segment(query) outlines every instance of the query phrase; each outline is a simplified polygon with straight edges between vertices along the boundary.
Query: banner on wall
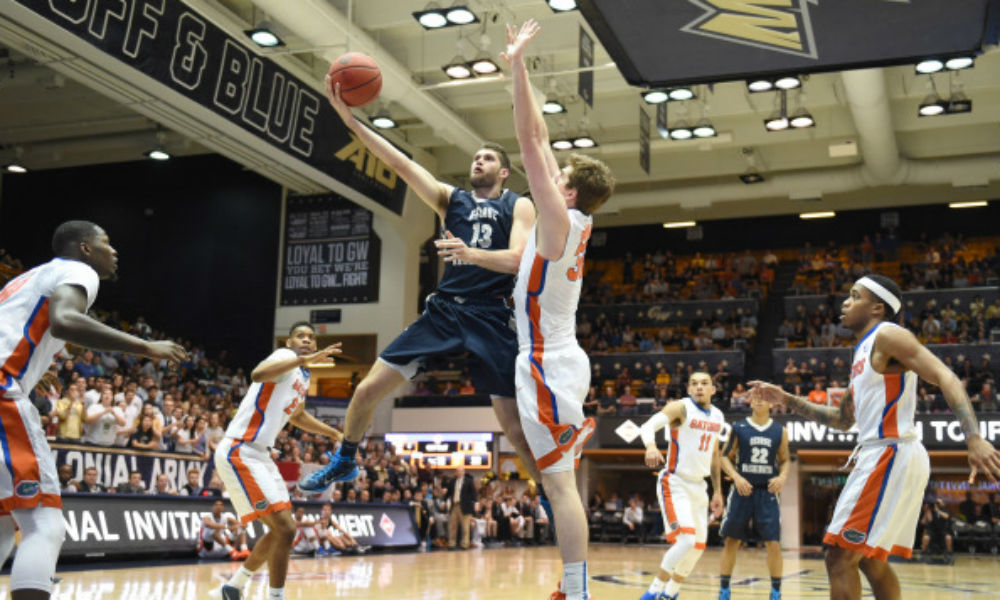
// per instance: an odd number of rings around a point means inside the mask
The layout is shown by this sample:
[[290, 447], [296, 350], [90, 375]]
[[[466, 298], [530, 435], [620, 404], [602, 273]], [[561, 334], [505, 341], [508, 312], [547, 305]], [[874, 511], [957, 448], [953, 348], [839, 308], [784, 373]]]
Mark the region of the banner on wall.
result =
[[199, 469], [201, 486], [208, 487], [214, 468], [213, 461], [204, 461], [197, 459], [194, 455], [162, 452], [142, 452], [120, 448], [105, 448], [93, 446], [53, 443], [51, 449], [56, 465], [69, 464], [73, 469], [72, 480], [82, 481], [85, 469], [95, 467], [98, 472], [98, 483], [110, 488], [128, 482], [130, 473], [134, 471], [140, 472], [146, 489], [152, 488], [158, 475], [166, 473], [173, 489], [179, 489], [188, 483], [187, 474], [190, 469]]
[[[194, 553], [203, 517], [210, 514], [214, 498], [175, 496], [136, 497], [123, 495], [65, 494], [63, 498], [63, 516], [66, 527], [66, 538], [60, 553], [60, 557], [114, 555], [161, 555], [169, 553]], [[411, 509], [405, 505], [337, 503], [333, 506], [332, 518], [361, 544], [382, 547], [415, 546], [419, 540]], [[295, 506], [305, 506], [306, 514], [318, 518], [323, 502], [296, 502]], [[249, 540], [258, 540], [265, 532], [262, 524], [255, 522], [246, 526]], [[225, 513], [235, 518], [235, 512], [227, 499]]]
[[285, 237], [281, 281], [281, 305], [306, 305], [377, 302], [379, 294], [380, 240], [373, 230], [373, 216], [371, 212], [336, 194], [291, 197], [286, 200], [285, 223]]
[[[814, 421], [808, 421], [796, 416], [776, 415], [774, 419], [784, 424], [788, 433], [791, 450], [810, 449], [852, 449], [857, 443], [856, 431], [843, 432]], [[923, 414], [915, 416], [915, 425], [918, 437], [929, 450], [962, 450], [966, 448], [960, 424], [949, 414]], [[597, 419], [598, 429], [587, 448], [630, 448], [641, 449], [642, 445], [637, 433], [638, 428], [649, 416], [622, 417], [618, 416], [605, 416]], [[980, 433], [984, 439], [994, 444], [1000, 443], [1000, 414], [980, 414], [979, 419]], [[725, 439], [732, 422], [744, 418], [749, 415], [728, 413], [726, 416], [728, 423], [719, 439]], [[667, 442], [665, 430], [659, 433], [657, 439], [661, 448], [666, 448]]]
[[396, 173], [366, 149], [359, 139], [348, 130], [321, 93], [265, 57], [257, 54], [179, 0], [123, 0], [112, 2], [26, 0], [14, 1], [115, 59], [211, 110], [218, 116], [265, 141], [277, 150], [335, 178], [395, 213], [402, 214], [406, 186]]

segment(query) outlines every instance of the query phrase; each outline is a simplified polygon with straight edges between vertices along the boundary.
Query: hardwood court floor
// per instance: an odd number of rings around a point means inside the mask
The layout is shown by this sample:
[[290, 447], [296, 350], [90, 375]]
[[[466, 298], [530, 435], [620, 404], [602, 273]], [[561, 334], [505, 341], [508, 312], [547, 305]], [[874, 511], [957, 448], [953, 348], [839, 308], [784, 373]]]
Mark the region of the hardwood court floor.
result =
[[[300, 558], [292, 560], [286, 592], [287, 600], [369, 599], [374, 598], [428, 600], [546, 600], [560, 576], [556, 547], [530, 547], [456, 552], [378, 554], [360, 557]], [[206, 562], [168, 566], [88, 565], [83, 568], [60, 569], [57, 575], [62, 578], [52, 597], [56, 600], [199, 600], [235, 568], [236, 562]], [[983, 600], [1000, 597], [1000, 557], [990, 555], [960, 556], [953, 567], [894, 563], [902, 582], [904, 599], [933, 600]], [[592, 545], [590, 558], [591, 592], [595, 600], [636, 600], [649, 582], [666, 546]], [[828, 588], [822, 560], [785, 552], [784, 600], [828, 598]], [[766, 600], [769, 586], [763, 550], [749, 549], [739, 555], [733, 581], [733, 600]], [[708, 549], [680, 594], [684, 600], [713, 600], [717, 597], [719, 549]], [[248, 600], [266, 599], [266, 576], [258, 575], [251, 584]], [[0, 577], [0, 598], [8, 598], [9, 576]]]

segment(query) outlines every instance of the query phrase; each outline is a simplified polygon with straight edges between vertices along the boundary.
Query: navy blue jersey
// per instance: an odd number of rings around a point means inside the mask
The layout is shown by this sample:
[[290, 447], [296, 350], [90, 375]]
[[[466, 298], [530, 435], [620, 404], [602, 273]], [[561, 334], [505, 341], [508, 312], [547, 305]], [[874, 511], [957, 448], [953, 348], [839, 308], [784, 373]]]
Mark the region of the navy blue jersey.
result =
[[729, 444], [726, 449], [727, 454], [734, 439], [738, 445], [738, 459], [735, 466], [740, 474], [750, 483], [756, 487], [765, 487], [770, 479], [778, 475], [778, 451], [782, 439], [783, 427], [781, 423], [771, 420], [767, 426], [761, 427], [747, 419], [732, 423], [732, 431]]
[[[468, 246], [491, 250], [506, 250], [509, 246], [515, 202], [519, 198], [516, 193], [506, 190], [499, 197], [486, 200], [476, 199], [469, 190], [455, 188], [450, 198], [445, 217], [445, 227], [452, 235], [463, 240]], [[514, 275], [496, 272], [471, 264], [454, 261], [446, 264], [444, 274], [437, 288], [439, 292], [456, 296], [479, 297], [510, 297], [513, 291]]]

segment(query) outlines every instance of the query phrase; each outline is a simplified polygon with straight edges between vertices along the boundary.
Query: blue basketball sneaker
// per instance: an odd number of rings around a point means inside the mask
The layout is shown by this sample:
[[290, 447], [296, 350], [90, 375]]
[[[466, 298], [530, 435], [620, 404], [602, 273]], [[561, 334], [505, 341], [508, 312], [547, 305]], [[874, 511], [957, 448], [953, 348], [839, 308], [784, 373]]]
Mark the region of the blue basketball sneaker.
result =
[[720, 588], [719, 597], [718, 595], [718, 600], [731, 600], [731, 588]]
[[326, 455], [330, 462], [322, 468], [300, 479], [297, 485], [302, 492], [315, 493], [321, 492], [327, 488], [335, 481], [347, 481], [354, 480], [358, 475], [359, 471], [354, 457], [343, 457], [339, 452], [333, 453], [327, 451]]
[[659, 592], [651, 592], [647, 589], [638, 600], [658, 600], [661, 595]]
[[769, 600], [781, 600], [781, 593], [780, 589], [771, 588]]

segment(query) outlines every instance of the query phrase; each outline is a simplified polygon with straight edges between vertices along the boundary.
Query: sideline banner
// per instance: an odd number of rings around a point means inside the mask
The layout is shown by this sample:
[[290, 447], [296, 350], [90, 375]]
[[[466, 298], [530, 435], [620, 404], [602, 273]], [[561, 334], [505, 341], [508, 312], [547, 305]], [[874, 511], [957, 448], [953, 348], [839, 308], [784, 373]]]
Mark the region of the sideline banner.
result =
[[52, 443], [51, 448], [56, 465], [69, 464], [73, 469], [72, 480], [81, 481], [86, 468], [95, 467], [98, 472], [98, 482], [109, 488], [128, 482], [130, 471], [140, 471], [146, 490], [151, 489], [157, 476], [162, 473], [167, 473], [173, 489], [179, 489], [187, 483], [187, 472], [194, 467], [201, 472], [200, 479], [202, 487], [207, 487], [211, 479], [214, 466], [212, 461], [203, 461], [190, 454], [159, 452], [141, 452], [124, 448]]
[[[813, 421], [808, 421], [796, 416], [777, 415], [773, 418], [786, 426], [791, 450], [808, 449], [853, 449], [857, 440], [856, 431], [843, 432]], [[959, 423], [949, 413], [916, 415], [915, 424], [919, 438], [928, 450], [965, 450], [964, 436]], [[642, 448], [638, 435], [638, 429], [649, 416], [622, 417], [618, 416], [605, 416], [597, 419], [598, 429], [586, 448]], [[981, 435], [986, 440], [994, 444], [1000, 443], [1000, 413], [984, 413], [978, 415]], [[747, 417], [749, 413], [726, 413], [727, 425]], [[668, 446], [666, 437], [668, 430], [664, 428], [657, 436], [657, 444], [664, 449]]]
[[[210, 513], [214, 498], [183, 496], [147, 496], [100, 494], [65, 494], [63, 498], [63, 515], [67, 531], [60, 557], [74, 557], [112, 555], [156, 555], [184, 553], [194, 554], [203, 516]], [[420, 541], [409, 505], [333, 503], [333, 518], [361, 544], [380, 547], [415, 546]], [[307, 514], [318, 518], [323, 502], [295, 502], [296, 506], [305, 506]], [[248, 537], [254, 541], [266, 533], [263, 525], [256, 521], [247, 527]], [[235, 511], [226, 499], [226, 514], [235, 517]]]

